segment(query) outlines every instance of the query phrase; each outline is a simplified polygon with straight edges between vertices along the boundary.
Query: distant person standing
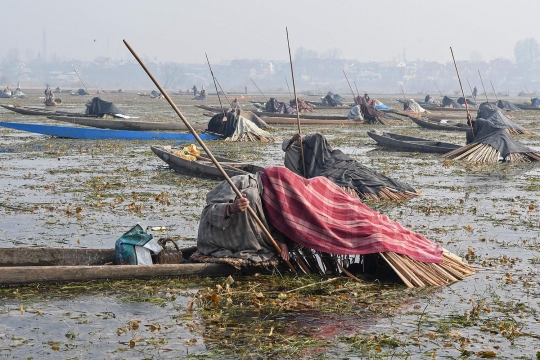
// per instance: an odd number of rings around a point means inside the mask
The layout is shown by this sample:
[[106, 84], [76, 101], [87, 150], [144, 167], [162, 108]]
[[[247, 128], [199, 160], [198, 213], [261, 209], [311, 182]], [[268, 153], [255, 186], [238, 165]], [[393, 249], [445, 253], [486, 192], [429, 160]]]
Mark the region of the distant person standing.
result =
[[245, 93], [247, 96], [247, 84], [245, 87]]
[[196, 86], [195, 85], [192, 87], [193, 93], [193, 95], [196, 96], [198, 92], [198, 90]]
[[477, 99], [476, 98], [477, 94], [477, 90], [476, 86], [475, 86], [472, 93], [473, 98]]

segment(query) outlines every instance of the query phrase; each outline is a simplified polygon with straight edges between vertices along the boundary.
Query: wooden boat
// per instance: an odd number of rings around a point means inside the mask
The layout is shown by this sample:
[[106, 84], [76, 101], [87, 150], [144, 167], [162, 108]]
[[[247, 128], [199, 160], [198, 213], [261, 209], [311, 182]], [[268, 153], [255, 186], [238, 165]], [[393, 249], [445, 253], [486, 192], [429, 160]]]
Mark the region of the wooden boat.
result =
[[[200, 156], [196, 156], [197, 160], [193, 161], [187, 160], [175, 155], [174, 152], [181, 149], [181, 147], [161, 146], [155, 146], [151, 146], [151, 150], [174, 170], [181, 173], [190, 174], [197, 176], [204, 176], [216, 178], [223, 178], [221, 173], [214, 165], [209, 157], [202, 151]], [[265, 168], [252, 164], [244, 163], [229, 159], [215, 156], [215, 158], [219, 161], [226, 173], [230, 176], [241, 175], [251, 173], [253, 174], [264, 169]]]
[[[347, 116], [329, 115], [319, 115], [307, 114], [303, 113], [299, 115], [300, 119], [326, 120], [348, 120]], [[275, 118], [279, 117], [288, 118], [295, 118], [296, 120], [296, 115], [292, 114], [285, 114], [266, 112], [255, 112], [255, 114], [261, 118]], [[216, 113], [223, 112], [220, 108], [204, 105], [195, 105], [195, 106], [204, 110], [211, 111]]]
[[[324, 120], [304, 119], [300, 119], [300, 123], [306, 125], [364, 125], [365, 123], [364, 121], [346, 120]], [[289, 117], [261, 117], [260, 119], [264, 121], [266, 124], [273, 125], [296, 125], [298, 119]], [[203, 115], [211, 117], [215, 115], [215, 113], [203, 113]]]
[[534, 106], [523, 104], [514, 104], [514, 105], [522, 110], [540, 110], [540, 107]]
[[[423, 101], [416, 101], [420, 106], [426, 110], [432, 111], [447, 112], [464, 111], [468, 110], [465, 107], [461, 108], [445, 107], [437, 105], [430, 105], [430, 103], [427, 103]], [[406, 100], [396, 99], [399, 103], [403, 104], [406, 103]], [[469, 106], [469, 111], [472, 109], [476, 109], [478, 108], [470, 105]]]
[[466, 124], [457, 122], [448, 122], [444, 123], [439, 120], [431, 120], [428, 118], [420, 118], [410, 117], [411, 120], [421, 127], [436, 130], [464, 131], [470, 130], [470, 126]]
[[[453, 112], [458, 111], [464, 111], [468, 110], [464, 107], [462, 108], [456, 108], [446, 107], [436, 106], [424, 105], [420, 104], [421, 107], [425, 109], [431, 111]], [[476, 109], [470, 106], [469, 107], [469, 111], [472, 109]]]
[[[151, 265], [113, 265], [115, 261], [115, 249], [44, 248], [32, 247], [30, 248], [0, 248], [0, 284], [34, 283], [72, 281], [90, 281], [104, 279], [116, 280], [127, 279], [141, 279], [158, 277], [197, 276], [226, 276], [237, 272], [234, 267], [226, 264], [204, 263], [157, 264]], [[196, 249], [196, 247], [181, 249], [183, 257], [186, 261]]]
[[[47, 117], [50, 119], [69, 123], [103, 129], [107, 129], [133, 131], [188, 131], [187, 127], [182, 122], [152, 122], [116, 119], [108, 119], [92, 117], [78, 117], [53, 115]], [[192, 127], [197, 130], [203, 130], [207, 128], [207, 124], [200, 124], [192, 123]]]
[[0, 105], [1, 106], [6, 109], [24, 115], [34, 115], [47, 116], [61, 113], [66, 114], [72, 114], [76, 116], [87, 116], [84, 114], [64, 112], [61, 112], [44, 108], [37, 108], [20, 106], [8, 105]]
[[376, 130], [369, 130], [367, 133], [371, 138], [381, 145], [392, 148], [406, 151], [410, 151], [428, 153], [446, 153], [461, 147], [460, 145], [442, 142], [396, 134], [389, 133]]
[[[103, 139], [126, 140], [194, 140], [193, 134], [185, 133], [138, 131], [130, 131], [102, 129], [74, 127], [59, 126], [55, 126], [40, 124], [34, 124], [7, 122], [0, 122], [0, 127], [4, 127], [34, 133], [64, 138], [79, 139], [89, 139], [94, 140]], [[210, 140], [220, 139], [217, 135], [206, 134], [200, 134], [201, 139]]]
[[462, 114], [457, 114], [455, 113], [451, 114], [440, 112], [419, 113], [419, 114], [402, 110], [389, 109], [391, 110], [387, 110], [387, 112], [407, 117], [413, 117], [417, 118], [422, 117], [428, 117], [431, 119], [462, 119], [466, 118], [466, 115]]
[[[300, 123], [306, 125], [363, 125], [366, 123], [363, 121], [358, 121], [345, 119], [341, 120], [334, 120], [312, 119], [304, 119], [300, 118]], [[261, 119], [270, 125], [296, 125], [298, 122], [297, 118], [285, 117], [262, 117]]]

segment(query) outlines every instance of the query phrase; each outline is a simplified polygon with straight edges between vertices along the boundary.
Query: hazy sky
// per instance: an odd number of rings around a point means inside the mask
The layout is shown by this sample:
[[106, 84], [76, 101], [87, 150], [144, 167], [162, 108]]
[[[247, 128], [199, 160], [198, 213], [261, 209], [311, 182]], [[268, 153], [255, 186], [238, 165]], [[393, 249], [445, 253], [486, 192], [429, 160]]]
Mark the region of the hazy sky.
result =
[[458, 59], [468, 59], [479, 56], [484, 60], [500, 57], [514, 60], [513, 48], [518, 40], [533, 37], [540, 41], [540, 0], [495, 1], [491, 0], [424, 1], [416, 0], [331, 1], [277, 0], [270, 1], [240, 0], [231, 1], [137, 0], [57, 0], [53, 2], [41, 0], [1, 1], [0, 11], [4, 36], [0, 37], [0, 59], [10, 48], [17, 47], [21, 58], [26, 59], [43, 51], [43, 33], [45, 29], [48, 58], [55, 54], [62, 59], [92, 60], [98, 57], [132, 58], [121, 41], [125, 38], [139, 55], [160, 61], [203, 63], [207, 52], [211, 62], [243, 58], [288, 60], [285, 26], [288, 26], [293, 56], [296, 49], [301, 46], [321, 52], [334, 48], [340, 49], [342, 58], [380, 61], [400, 59], [405, 47], [407, 60], [423, 59], [444, 62], [451, 61], [450, 45]]

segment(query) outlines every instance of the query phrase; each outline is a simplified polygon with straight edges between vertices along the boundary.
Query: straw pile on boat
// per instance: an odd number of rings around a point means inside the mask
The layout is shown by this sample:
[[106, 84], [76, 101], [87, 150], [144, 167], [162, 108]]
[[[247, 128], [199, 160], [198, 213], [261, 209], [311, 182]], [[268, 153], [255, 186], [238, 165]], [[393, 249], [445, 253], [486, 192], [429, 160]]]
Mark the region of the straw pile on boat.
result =
[[[489, 163], [494, 163], [499, 161], [502, 157], [500, 152], [489, 144], [477, 143], [472, 143], [447, 153], [442, 156], [444, 158], [456, 160], [464, 160], [468, 162]], [[532, 152], [515, 153], [511, 153], [504, 158], [503, 161], [520, 163], [527, 162], [540, 161], [540, 153], [531, 151]]]
[[350, 194], [357, 196], [360, 200], [365, 201], [377, 201], [382, 200], [403, 201], [419, 196], [423, 193], [419, 191], [414, 192], [405, 190], [401, 192], [395, 189], [390, 188], [386, 187], [382, 187], [378, 194], [370, 193], [364, 193], [360, 192], [353, 188], [349, 187], [340, 187]]
[[[466, 277], [475, 273], [474, 269], [463, 261], [460, 257], [446, 250], [443, 250], [443, 262], [439, 264], [435, 263], [425, 263], [417, 261], [406, 255], [398, 254], [394, 252], [387, 252], [378, 254], [392, 269], [409, 288], [428, 286], [444, 286], [462, 280]], [[317, 274], [324, 275], [329, 273], [338, 274], [345, 274], [358, 280], [356, 277], [346, 270], [352, 263], [353, 265], [360, 257], [355, 257], [340, 255], [333, 255], [313, 250], [305, 247], [299, 246], [290, 251], [292, 263], [295, 264], [300, 271], [306, 274]]]

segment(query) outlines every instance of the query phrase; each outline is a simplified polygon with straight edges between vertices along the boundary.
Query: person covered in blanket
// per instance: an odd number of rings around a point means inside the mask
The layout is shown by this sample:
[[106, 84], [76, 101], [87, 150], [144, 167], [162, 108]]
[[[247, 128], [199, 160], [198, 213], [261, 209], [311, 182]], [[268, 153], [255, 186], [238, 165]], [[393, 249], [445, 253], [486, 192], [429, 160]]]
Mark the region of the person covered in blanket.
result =
[[357, 255], [391, 251], [409, 256], [418, 261], [438, 263], [442, 263], [442, 248], [436, 244], [383, 215], [372, 210], [358, 199], [324, 177], [305, 179], [284, 167], [268, 167], [256, 174], [237, 175], [232, 177], [231, 181], [243, 195], [239, 199], [227, 181], [223, 181], [208, 193], [198, 229], [197, 248], [201, 254], [216, 257], [227, 257], [247, 259], [257, 262], [269, 260], [277, 256], [276, 251], [252, 216], [247, 210], [248, 206], [252, 208], [266, 228], [270, 231], [281, 251], [281, 258], [289, 260], [289, 248], [295, 244], [330, 254]]
[[[309, 105], [308, 106], [304, 100], [298, 99], [298, 108], [299, 112], [311, 112], [313, 111], [311, 107]], [[294, 99], [292, 100], [290, 100], [290, 105], [294, 110], [296, 107], [296, 103]]]
[[[383, 175], [372, 169], [367, 167], [338, 149], [333, 149], [321, 132], [303, 136], [301, 143], [306, 164], [302, 164], [300, 141], [300, 135], [296, 134], [290, 139], [285, 139], [282, 144], [282, 149], [285, 153], [284, 163], [285, 167], [297, 174], [309, 179], [318, 176], [324, 176], [340, 186], [354, 190], [360, 197], [374, 199], [374, 196], [380, 197], [381, 193], [389, 191], [393, 194], [399, 195], [399, 200], [417, 196], [421, 194], [410, 186], [399, 181]], [[304, 175], [304, 169], [308, 173]]]

